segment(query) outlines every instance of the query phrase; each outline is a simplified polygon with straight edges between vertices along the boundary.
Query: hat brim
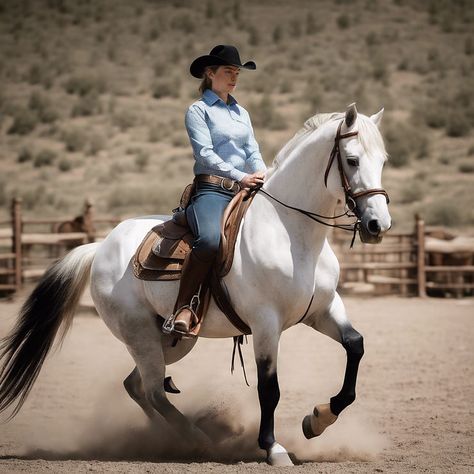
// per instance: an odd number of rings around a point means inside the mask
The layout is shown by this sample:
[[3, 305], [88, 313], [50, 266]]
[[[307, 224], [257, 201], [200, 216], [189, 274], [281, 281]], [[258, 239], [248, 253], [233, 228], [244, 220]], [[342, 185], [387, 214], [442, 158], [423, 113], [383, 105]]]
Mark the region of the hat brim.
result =
[[193, 61], [190, 67], [190, 72], [192, 76], [198, 78], [202, 78], [204, 71], [205, 67], [210, 66], [230, 65], [251, 70], [256, 70], [256, 65], [254, 61], [248, 61], [243, 64], [239, 64], [231, 63], [217, 56], [209, 55], [205, 55], [200, 57], [199, 57]]

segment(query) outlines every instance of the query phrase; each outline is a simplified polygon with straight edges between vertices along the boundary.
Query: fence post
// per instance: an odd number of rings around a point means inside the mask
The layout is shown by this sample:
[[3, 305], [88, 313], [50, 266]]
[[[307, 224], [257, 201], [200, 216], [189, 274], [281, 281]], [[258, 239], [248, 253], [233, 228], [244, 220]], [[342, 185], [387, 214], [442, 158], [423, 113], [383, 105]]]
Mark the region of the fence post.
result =
[[93, 223], [94, 212], [93, 207], [92, 201], [87, 198], [84, 205], [83, 216], [84, 229], [87, 234], [88, 238], [88, 242], [94, 242], [95, 238], [96, 230]]
[[12, 251], [15, 255], [15, 283], [16, 291], [21, 290], [22, 282], [22, 240], [21, 236], [22, 232], [22, 219], [21, 212], [22, 198], [14, 198], [12, 201], [12, 206], [11, 210], [12, 218]]
[[417, 271], [418, 293], [418, 297], [426, 297], [426, 283], [425, 260], [425, 225], [423, 220], [418, 214], [415, 216], [416, 222], [416, 229], [417, 251]]

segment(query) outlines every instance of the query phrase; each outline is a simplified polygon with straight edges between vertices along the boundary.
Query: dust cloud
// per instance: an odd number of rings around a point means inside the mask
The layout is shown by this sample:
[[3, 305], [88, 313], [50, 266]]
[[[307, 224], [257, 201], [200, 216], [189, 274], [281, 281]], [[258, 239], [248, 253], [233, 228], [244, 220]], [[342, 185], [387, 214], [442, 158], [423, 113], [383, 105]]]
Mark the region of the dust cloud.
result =
[[[186, 441], [161, 419], [150, 422], [136, 405], [115, 387], [110, 387], [98, 400], [88, 416], [74, 417], [57, 424], [51, 423], [46, 432], [40, 430], [28, 440], [29, 447], [20, 456], [27, 459], [176, 462], [200, 461], [229, 463], [263, 461], [265, 453], [257, 447], [258, 428], [260, 412], [255, 387], [235, 392], [233, 388], [221, 388], [210, 395], [209, 388], [196, 383], [193, 393], [170, 395], [170, 399], [211, 441], [212, 449], [207, 451], [194, 447], [191, 440]], [[297, 421], [293, 413], [290, 424], [287, 417], [277, 422], [276, 431], [279, 440], [292, 454], [296, 462], [320, 461], [331, 462], [354, 461], [371, 461], [387, 445], [387, 441], [363, 420], [344, 415], [319, 438], [308, 440], [302, 434], [300, 420]]]

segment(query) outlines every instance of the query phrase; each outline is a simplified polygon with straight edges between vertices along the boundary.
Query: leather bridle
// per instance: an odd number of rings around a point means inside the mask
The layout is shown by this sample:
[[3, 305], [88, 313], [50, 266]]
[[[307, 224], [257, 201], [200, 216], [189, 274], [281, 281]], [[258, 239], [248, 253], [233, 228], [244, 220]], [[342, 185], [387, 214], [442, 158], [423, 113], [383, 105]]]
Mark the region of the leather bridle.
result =
[[[388, 204], [390, 201], [388, 194], [383, 188], [372, 188], [354, 193], [351, 188], [350, 184], [343, 167], [339, 144], [340, 140], [358, 135], [358, 131], [349, 132], [345, 134], [341, 134], [341, 130], [344, 119], [339, 124], [337, 130], [334, 143], [324, 177], [324, 182], [327, 189], [328, 176], [332, 165], [335, 159], [337, 159], [339, 173], [345, 196], [346, 211], [342, 214], [331, 216], [326, 216], [289, 205], [281, 201], [263, 189], [261, 185], [255, 188], [255, 192], [261, 192], [279, 203], [285, 207], [301, 213], [313, 220], [323, 225], [353, 232], [353, 237], [351, 243], [352, 248], [357, 231], [360, 229], [361, 215], [357, 205], [356, 199], [365, 196], [379, 194], [384, 195]], [[326, 222], [320, 219], [325, 219], [332, 220], [344, 216], [356, 218], [355, 222], [348, 224], [333, 224]]]
[[358, 131], [349, 132], [341, 135], [341, 130], [344, 119], [342, 119], [338, 126], [333, 148], [330, 155], [328, 164], [325, 172], [324, 179], [325, 185], [327, 189], [327, 182], [329, 173], [335, 159], [337, 159], [338, 169], [342, 185], [345, 195], [346, 206], [351, 211], [360, 219], [360, 213], [357, 207], [356, 199], [365, 196], [379, 194], [384, 195], [388, 205], [390, 201], [388, 194], [383, 188], [373, 188], [354, 193], [351, 188], [350, 184], [343, 167], [339, 144], [340, 140], [358, 135]]

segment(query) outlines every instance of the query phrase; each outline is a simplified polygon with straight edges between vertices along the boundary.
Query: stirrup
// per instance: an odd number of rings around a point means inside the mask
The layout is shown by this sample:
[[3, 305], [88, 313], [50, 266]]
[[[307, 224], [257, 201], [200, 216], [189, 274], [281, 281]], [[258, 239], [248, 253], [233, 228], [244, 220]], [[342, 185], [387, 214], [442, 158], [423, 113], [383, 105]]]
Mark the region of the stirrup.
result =
[[198, 336], [191, 333], [192, 332], [187, 332], [181, 331], [175, 328], [175, 321], [176, 317], [180, 312], [181, 310], [185, 309], [189, 309], [192, 315], [194, 321], [198, 321], [198, 318], [195, 312], [190, 305], [185, 305], [180, 308], [168, 318], [165, 320], [162, 326], [162, 332], [168, 335], [177, 335], [181, 337], [188, 338], [194, 338]]
[[[175, 320], [177, 315], [184, 309], [189, 309], [195, 322], [199, 323], [199, 319], [196, 313], [201, 303], [200, 296], [202, 285], [200, 285], [198, 290], [196, 294], [194, 294], [189, 305], [184, 305], [179, 308], [168, 318], [164, 322], [162, 326], [162, 332], [168, 335], [173, 334], [183, 337], [193, 338], [198, 336], [191, 333], [186, 332], [175, 329]], [[195, 305], [196, 311], [193, 308]]]

